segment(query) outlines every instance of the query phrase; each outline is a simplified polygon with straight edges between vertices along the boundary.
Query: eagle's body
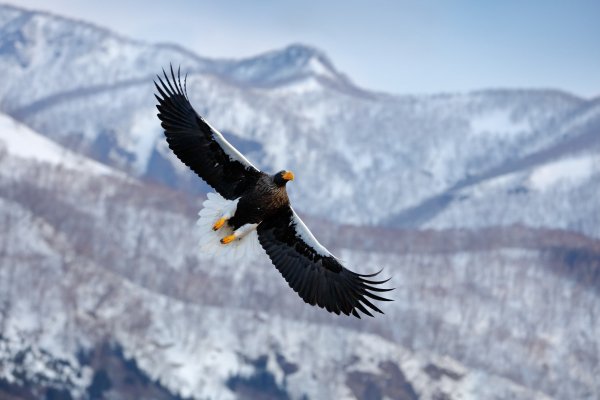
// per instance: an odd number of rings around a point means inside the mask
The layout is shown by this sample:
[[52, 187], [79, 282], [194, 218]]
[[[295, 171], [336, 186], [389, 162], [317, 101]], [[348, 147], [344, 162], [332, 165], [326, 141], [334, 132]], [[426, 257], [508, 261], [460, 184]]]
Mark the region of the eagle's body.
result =
[[270, 175], [258, 170], [219, 133], [194, 111], [188, 99], [185, 87], [171, 69], [171, 76], [158, 77], [160, 84], [156, 83], [159, 115], [169, 146], [181, 161], [189, 167], [219, 193], [209, 195], [200, 214], [199, 226], [203, 228], [201, 242], [207, 243], [223, 252], [232, 252], [244, 245], [252, 247], [258, 242], [293, 290], [307, 303], [320, 306], [333, 313], [360, 316], [359, 311], [372, 317], [370, 310], [381, 312], [370, 300], [389, 301], [374, 293], [390, 291], [377, 286], [387, 281], [375, 281], [370, 278], [378, 274], [362, 275], [348, 270], [324, 247], [316, 239], [291, 207], [285, 185], [295, 177], [290, 171], [283, 171]]
[[259, 178], [256, 185], [250, 188], [240, 196], [235, 213], [227, 222], [233, 229], [237, 229], [246, 224], [259, 224], [266, 218], [268, 218], [275, 214], [283, 207], [289, 205], [289, 200], [285, 185], [277, 185], [272, 176], [264, 175]]

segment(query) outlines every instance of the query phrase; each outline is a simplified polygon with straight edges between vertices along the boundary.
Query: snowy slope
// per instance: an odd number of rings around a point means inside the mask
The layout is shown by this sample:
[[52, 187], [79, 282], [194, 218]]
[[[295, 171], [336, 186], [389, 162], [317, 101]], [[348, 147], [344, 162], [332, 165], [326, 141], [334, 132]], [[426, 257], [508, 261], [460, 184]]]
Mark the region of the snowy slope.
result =
[[299, 177], [290, 190], [298, 210], [342, 223], [414, 225], [412, 217], [396, 218], [474, 175], [559, 144], [576, 127], [586, 123], [588, 102], [558, 91], [499, 90], [431, 96], [393, 96], [360, 90], [338, 71], [321, 51], [300, 44], [243, 60], [209, 60], [173, 46], [153, 45], [130, 40], [91, 25], [53, 16], [4, 7], [0, 10], [5, 51], [0, 52], [0, 65], [13, 79], [0, 90], [0, 107], [33, 128], [72, 149], [133, 174], [196, 193], [207, 190], [166, 148], [155, 114], [152, 77], [171, 62], [189, 73], [188, 90], [195, 108], [245, 152], [254, 163], [270, 172], [289, 167]]
[[[132, 359], [141, 374], [172, 393], [217, 398], [243, 398], [247, 390], [261, 390], [295, 398], [306, 394], [311, 398], [368, 397], [371, 389], [395, 398], [402, 392], [409, 398], [484, 398], [577, 398], [600, 391], [597, 383], [599, 343], [590, 333], [599, 330], [598, 321], [588, 318], [598, 312], [597, 287], [592, 263], [600, 253], [598, 241], [570, 239], [567, 233], [533, 231], [529, 242], [518, 229], [498, 233], [509, 242], [486, 239], [483, 231], [461, 241], [461, 232], [418, 233], [401, 236], [405, 247], [398, 247], [398, 233], [361, 228], [354, 231], [310, 219], [306, 221], [343, 260], [363, 273], [382, 267], [391, 275], [395, 301], [384, 305], [385, 315], [367, 320], [340, 318], [304, 304], [289, 288], [265, 256], [236, 266], [200, 260], [193, 228], [199, 202], [159, 188], [83, 169], [53, 168], [43, 162], [6, 153], [0, 159], [0, 178], [0, 217], [5, 233], [0, 244], [0, 316], [2, 360], [7, 367], [1, 375], [15, 386], [50, 387], [75, 394], [88, 391], [103, 364], [77, 356], [81, 353], [97, 354], [107, 341], [119, 346], [124, 355], [123, 364]], [[29, 354], [25, 364], [19, 363], [25, 351]]]
[[[97, 354], [107, 341], [119, 346], [124, 356], [123, 363], [134, 363], [145, 378], [174, 395], [197, 398], [241, 398], [250, 389], [283, 397], [338, 398], [367, 397], [371, 386], [392, 398], [402, 393], [410, 398], [435, 398], [443, 393], [450, 398], [483, 396], [491, 390], [500, 398], [547, 398], [542, 394], [486, 371], [472, 371], [449, 357], [415, 353], [388, 339], [330, 322], [324, 323], [289, 315], [284, 309], [258, 312], [248, 307], [264, 296], [283, 296], [293, 309], [314, 312], [306, 309], [269, 265], [240, 264], [235, 275], [229, 266], [196, 262], [192, 212], [186, 218], [168, 191], [133, 183], [122, 177], [99, 174], [80, 160], [77, 169], [54, 168], [56, 145], [36, 140], [36, 134], [18, 126], [11, 131], [29, 139], [31, 144], [44, 144], [33, 153], [6, 151], [0, 159], [1, 170], [11, 169], [12, 174], [0, 174], [0, 218], [5, 232], [0, 247], [0, 326], [1, 394], [31, 391], [39, 398], [62, 392], [80, 399], [96, 391], [103, 369], [117, 367], [89, 361], [82, 354]], [[113, 383], [101, 390], [127, 397], [126, 387]], [[238, 286], [227, 296], [217, 296], [219, 283]], [[252, 282], [269, 279], [267, 287], [252, 289]], [[70, 153], [63, 149], [61, 153], [68, 161]], [[211, 281], [216, 292], [207, 287]], [[17, 149], [13, 140], [9, 149]]]
[[81, 156], [55, 143], [43, 136], [33, 131], [27, 127], [8, 116], [0, 113], [0, 156], [5, 157], [8, 155], [20, 158], [49, 164], [53, 166], [59, 166], [74, 170], [84, 170], [88, 173], [104, 175], [117, 175], [119, 173], [105, 165]]
[[[175, 394], [197, 398], [253, 398], [269, 394], [275, 398], [373, 398], [373, 391], [390, 398], [454, 399], [469, 398], [529, 399], [576, 397], [598, 391], [593, 356], [599, 352], [597, 343], [581, 332], [593, 332], [599, 327], [586, 316], [598, 307], [597, 294], [547, 270], [552, 265], [536, 250], [503, 249], [470, 253], [418, 254], [381, 254], [351, 250], [352, 242], [339, 243], [341, 257], [353, 265], [380, 265], [393, 272], [396, 301], [385, 306], [386, 315], [362, 321], [332, 316], [301, 303], [266, 259], [232, 266], [197, 261], [193, 234], [194, 215], [175, 194], [153, 186], [137, 185], [134, 191], [127, 181], [46, 168], [33, 179], [14, 181], [0, 175], [0, 218], [5, 226], [0, 273], [1, 325], [0, 355], [6, 367], [1, 375], [17, 387], [20, 382], [31, 387], [65, 389], [75, 395], [89, 391], [106, 364], [87, 361], [81, 354], [96, 354], [106, 341], [119, 346], [125, 359], [153, 382]], [[129, 397], [112, 379], [111, 393]], [[562, 293], [555, 303], [548, 302], [548, 293]], [[28, 354], [24, 365], [18, 354]], [[508, 284], [498, 288], [496, 278]], [[559, 324], [568, 315], [571, 323]], [[584, 351], [590, 357], [575, 358]], [[21, 169], [31, 168], [22, 160]], [[574, 358], [567, 366], [562, 360]]]
[[[434, 228], [446, 228], [456, 226], [476, 228], [519, 224], [536, 227], [550, 226], [583, 233], [595, 237], [600, 237], [600, 217], [598, 213], [598, 199], [597, 195], [600, 191], [600, 147], [594, 151], [588, 151], [555, 160], [521, 171], [490, 179], [476, 185], [459, 190], [454, 195], [457, 199], [423, 226]], [[575, 207], [578, 212], [572, 212]]]
[[477, 228], [519, 224], [538, 227], [552, 227], [580, 232], [595, 237], [600, 237], [600, 233], [596, 210], [600, 204], [596, 195], [600, 187], [600, 104], [596, 101], [559, 129], [563, 136], [559, 142], [523, 157], [513, 159], [502, 165], [473, 175], [459, 182], [443, 192], [437, 194], [402, 217], [419, 216], [414, 218], [422, 227], [440, 228], [458, 227]]

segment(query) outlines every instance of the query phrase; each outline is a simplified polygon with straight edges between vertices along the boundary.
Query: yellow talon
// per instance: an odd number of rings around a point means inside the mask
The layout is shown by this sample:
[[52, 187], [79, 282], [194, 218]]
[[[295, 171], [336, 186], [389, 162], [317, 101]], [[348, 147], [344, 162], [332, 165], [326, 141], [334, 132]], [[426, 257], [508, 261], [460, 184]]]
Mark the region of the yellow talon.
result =
[[228, 235], [221, 239], [220, 242], [223, 244], [228, 244], [232, 242], [236, 239], [236, 236], [234, 235]]
[[214, 224], [212, 229], [215, 231], [219, 230], [219, 229], [225, 224], [226, 220], [225, 218], [221, 218]]

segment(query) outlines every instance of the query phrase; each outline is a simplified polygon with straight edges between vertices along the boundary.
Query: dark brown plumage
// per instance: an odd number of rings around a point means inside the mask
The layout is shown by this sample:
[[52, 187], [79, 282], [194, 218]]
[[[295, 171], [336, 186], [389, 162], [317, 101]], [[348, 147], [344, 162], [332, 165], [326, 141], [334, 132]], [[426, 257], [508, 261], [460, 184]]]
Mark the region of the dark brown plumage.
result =
[[245, 240], [234, 235], [238, 231], [256, 229], [261, 246], [292, 289], [307, 303], [321, 307], [332, 313], [360, 316], [359, 312], [373, 317], [372, 311], [383, 313], [372, 301], [390, 301], [378, 294], [392, 289], [379, 288], [386, 280], [372, 280], [379, 272], [368, 275], [361, 275], [347, 269], [317, 241], [290, 205], [286, 190], [286, 183], [294, 177], [289, 171], [282, 171], [272, 175], [267, 175], [256, 168], [201, 117], [192, 108], [187, 95], [185, 81], [182, 86], [179, 71], [176, 76], [171, 67], [170, 77], [163, 71], [164, 80], [159, 76], [156, 83], [159, 116], [169, 146], [180, 160], [189, 167], [226, 199], [237, 203], [235, 213], [214, 226], [215, 231], [225, 223], [236, 230], [230, 240], [220, 242], [229, 244], [231, 240]]
[[225, 198], [232, 200], [237, 198], [256, 184], [262, 173], [255, 168], [239, 160], [232, 159], [218, 142], [213, 129], [195, 112], [190, 103], [186, 92], [179, 79], [176, 80], [171, 67], [172, 82], [164, 72], [165, 82], [158, 76], [161, 85], [155, 84], [160, 96], [155, 95], [159, 102], [157, 106], [168, 144], [178, 158]]

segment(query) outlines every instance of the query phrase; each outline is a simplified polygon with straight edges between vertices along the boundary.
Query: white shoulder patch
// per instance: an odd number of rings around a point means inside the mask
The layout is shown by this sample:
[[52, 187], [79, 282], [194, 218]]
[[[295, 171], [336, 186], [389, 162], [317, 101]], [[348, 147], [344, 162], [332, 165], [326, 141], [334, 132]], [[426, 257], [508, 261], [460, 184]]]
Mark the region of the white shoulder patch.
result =
[[231, 160], [240, 162], [247, 167], [253, 168], [259, 170], [247, 159], [232, 145], [228, 142], [220, 132], [203, 119], [203, 120], [210, 128], [213, 132], [215, 139], [229, 157]]
[[292, 217], [293, 219], [292, 223], [296, 232], [297, 236], [301, 239], [308, 245], [312, 247], [319, 255], [326, 257], [333, 256], [325, 247], [321, 245], [318, 241], [306, 226], [301, 219], [292, 208]]

